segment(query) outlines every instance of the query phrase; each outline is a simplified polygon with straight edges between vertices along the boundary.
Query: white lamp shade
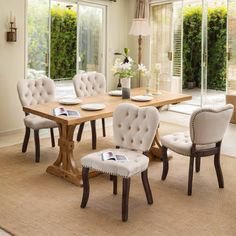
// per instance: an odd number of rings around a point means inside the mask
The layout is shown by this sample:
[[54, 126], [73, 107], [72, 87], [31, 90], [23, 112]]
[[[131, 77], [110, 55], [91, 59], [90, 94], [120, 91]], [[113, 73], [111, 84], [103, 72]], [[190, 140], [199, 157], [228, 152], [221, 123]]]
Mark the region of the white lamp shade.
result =
[[132, 35], [137, 36], [141, 35], [142, 36], [146, 36], [150, 35], [150, 30], [151, 32], [149, 24], [148, 19], [142, 18], [136, 18], [134, 19], [133, 20], [132, 24], [129, 34]]

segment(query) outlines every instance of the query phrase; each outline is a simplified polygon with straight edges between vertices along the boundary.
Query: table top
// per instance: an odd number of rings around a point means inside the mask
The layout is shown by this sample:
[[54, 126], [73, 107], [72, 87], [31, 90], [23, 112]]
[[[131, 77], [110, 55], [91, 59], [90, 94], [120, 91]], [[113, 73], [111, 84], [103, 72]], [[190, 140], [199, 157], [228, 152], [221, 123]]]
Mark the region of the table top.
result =
[[[24, 112], [33, 114], [55, 121], [55, 122], [67, 125], [75, 125], [80, 124], [87, 121], [94, 120], [101, 118], [112, 117], [114, 111], [119, 104], [124, 103], [130, 103], [139, 106], [139, 107], [150, 106], [160, 107], [166, 105], [179, 103], [187, 100], [191, 100], [192, 97], [190, 95], [180, 94], [171, 92], [163, 91], [159, 91], [162, 93], [159, 95], [153, 95], [154, 99], [150, 101], [141, 102], [133, 101], [129, 99], [123, 99], [117, 96], [111, 96], [107, 94], [95, 96], [81, 98], [82, 103], [75, 105], [62, 105], [57, 102], [53, 102], [23, 107]], [[82, 116], [78, 118], [62, 116], [53, 116], [53, 109], [58, 107], [63, 107], [67, 109], [78, 110]], [[80, 106], [89, 103], [102, 103], [107, 106], [103, 110], [95, 111], [86, 111], [81, 109]], [[141, 95], [145, 94], [145, 88], [136, 88], [131, 90], [131, 96], [137, 95]]]

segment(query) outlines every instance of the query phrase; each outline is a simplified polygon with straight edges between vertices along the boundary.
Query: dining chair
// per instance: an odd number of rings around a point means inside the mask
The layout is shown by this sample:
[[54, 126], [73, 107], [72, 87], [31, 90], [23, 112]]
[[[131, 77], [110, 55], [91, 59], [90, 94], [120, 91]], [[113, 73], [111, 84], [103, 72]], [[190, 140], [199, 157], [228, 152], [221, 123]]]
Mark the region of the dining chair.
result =
[[[27, 106], [40, 104], [55, 101], [55, 87], [54, 82], [50, 79], [46, 77], [34, 79], [26, 79], [18, 81], [17, 85], [17, 89], [20, 101], [22, 106]], [[56, 122], [31, 114], [25, 114], [24, 123], [26, 128], [25, 133], [24, 139], [22, 147], [22, 152], [26, 152], [30, 136], [30, 129], [34, 130], [35, 152], [35, 161], [38, 162], [40, 161], [40, 149], [39, 130], [44, 129], [50, 129], [51, 141], [52, 147], [55, 147], [54, 133], [53, 128], [56, 128], [57, 126]]]
[[[86, 72], [84, 73], [80, 73], [76, 75], [73, 79], [73, 82], [76, 95], [81, 98], [83, 97], [90, 96], [95, 96], [100, 95], [105, 93], [106, 89], [106, 82], [105, 77], [102, 73], [94, 72]], [[95, 120], [90, 121], [90, 122], [92, 134], [92, 149], [96, 149], [96, 143], [97, 139], [96, 132], [96, 120]], [[79, 127], [79, 130], [77, 136], [78, 143], [81, 139], [85, 123], [81, 123]], [[102, 118], [102, 125], [103, 137], [107, 136], [106, 135], [105, 124], [105, 120], [106, 119]]]
[[224, 188], [224, 183], [223, 176], [220, 163], [220, 159], [221, 145], [223, 137], [232, 115], [234, 106], [230, 104], [222, 106], [215, 108], [200, 108], [193, 112], [190, 119], [190, 134], [181, 132], [168, 135], [161, 137], [162, 149], [163, 170], [161, 180], [165, 180], [167, 176], [169, 167], [167, 154], [167, 150], [169, 149], [179, 154], [190, 157], [189, 167], [188, 186], [188, 195], [192, 195], [192, 184], [193, 178], [194, 160], [195, 158], [195, 168], [196, 172], [200, 171], [201, 158], [206, 156], [210, 156], [214, 155], [214, 162], [219, 188]]
[[[150, 148], [155, 137], [159, 122], [159, 111], [154, 107], [139, 108], [135, 105], [123, 103], [119, 105], [116, 109], [113, 115], [113, 132], [116, 149], [108, 149], [89, 154], [81, 159], [82, 169], [83, 191], [83, 195], [81, 204], [81, 208], [85, 208], [88, 201], [90, 188], [89, 185], [88, 173], [90, 168], [103, 173], [109, 174], [113, 180], [113, 194], [117, 195], [117, 176], [122, 177], [123, 184], [122, 201], [122, 221], [128, 221], [128, 206], [130, 186], [131, 177], [141, 172], [142, 181], [148, 204], [152, 204], [153, 200], [148, 178], [148, 168], [149, 158], [146, 156], [147, 152]], [[110, 151], [115, 155], [122, 155], [127, 157], [129, 161], [115, 161], [109, 160], [103, 161], [101, 157], [102, 153]]]

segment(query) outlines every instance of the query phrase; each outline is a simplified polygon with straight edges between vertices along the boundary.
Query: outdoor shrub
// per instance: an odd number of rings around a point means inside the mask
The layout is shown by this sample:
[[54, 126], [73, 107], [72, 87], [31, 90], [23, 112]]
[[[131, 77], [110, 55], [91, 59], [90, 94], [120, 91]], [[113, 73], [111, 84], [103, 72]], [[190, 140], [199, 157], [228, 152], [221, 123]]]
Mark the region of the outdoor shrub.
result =
[[[226, 44], [227, 32], [226, 28], [227, 16], [227, 11], [225, 7], [216, 7], [208, 10], [208, 76], [207, 85], [209, 89], [225, 90], [226, 84]], [[199, 7], [193, 7], [184, 9], [184, 17], [183, 28], [184, 32], [183, 43], [183, 86], [185, 89], [187, 81], [196, 81], [197, 86], [201, 88], [201, 37], [202, 9]]]
[[76, 12], [71, 9], [62, 9], [58, 7], [51, 9], [51, 55], [50, 74], [52, 79], [71, 79], [76, 73], [76, 58], [77, 44], [76, 46], [77, 40], [77, 29]]

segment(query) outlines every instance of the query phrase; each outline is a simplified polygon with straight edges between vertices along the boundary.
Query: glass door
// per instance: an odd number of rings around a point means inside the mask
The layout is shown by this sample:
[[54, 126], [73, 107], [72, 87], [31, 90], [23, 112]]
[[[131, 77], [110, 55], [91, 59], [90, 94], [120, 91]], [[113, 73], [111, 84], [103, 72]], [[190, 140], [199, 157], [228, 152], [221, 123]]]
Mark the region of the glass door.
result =
[[228, 12], [227, 16], [228, 16], [227, 24], [228, 28], [227, 33], [227, 52], [228, 56], [227, 71], [227, 95], [231, 95], [236, 96], [236, 0], [228, 0]]
[[105, 7], [98, 5], [86, 3], [78, 3], [78, 54], [79, 58], [77, 66], [77, 70], [84, 71], [96, 71], [101, 72], [105, 74], [105, 51], [106, 37], [105, 39], [106, 29], [105, 18], [106, 16]]
[[45, 75], [49, 76], [49, 20], [50, 16], [49, 14], [50, 4], [50, 0], [28, 0], [27, 11], [27, 47], [26, 45], [27, 51], [27, 59], [26, 78], [33, 79]]
[[[202, 105], [209, 105], [213, 106], [218, 105], [224, 105], [225, 103], [227, 62], [227, 11], [227, 0], [204, 0], [203, 3], [204, 4], [203, 11], [204, 11], [203, 20], [206, 27], [203, 28], [203, 43], [206, 42], [205, 49], [202, 60], [207, 61], [208, 65], [207, 71], [205, 71], [203, 83], [203, 87], [204, 93], [202, 99]], [[203, 64], [202, 70], [204, 67], [204, 61]], [[204, 56], [206, 52], [206, 56]]]
[[150, 52], [151, 58], [151, 71], [155, 71], [156, 64], [160, 64], [161, 72], [159, 78], [159, 88], [162, 90], [171, 90], [172, 58], [172, 27], [173, 7], [172, 3], [167, 3], [169, 4], [165, 4], [155, 5], [151, 6], [151, 54]]
[[[161, 72], [159, 78], [159, 89], [177, 92], [181, 92], [182, 88], [181, 85], [182, 79], [182, 1], [176, 1], [172, 3], [157, 4], [151, 5], [151, 59], [151, 70], [155, 71], [156, 64], [160, 64], [160, 68]], [[155, 75], [152, 76], [155, 78]]]

